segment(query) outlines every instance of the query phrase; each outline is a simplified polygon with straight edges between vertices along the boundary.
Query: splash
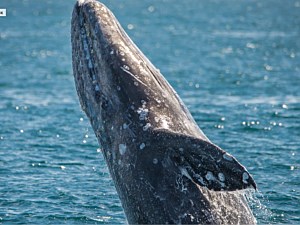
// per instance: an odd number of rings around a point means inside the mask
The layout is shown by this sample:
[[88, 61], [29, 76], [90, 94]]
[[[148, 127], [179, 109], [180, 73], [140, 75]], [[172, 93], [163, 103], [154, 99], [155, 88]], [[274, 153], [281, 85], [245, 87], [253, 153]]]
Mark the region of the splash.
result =
[[267, 223], [268, 223], [273, 220], [272, 219], [274, 216], [272, 212], [267, 207], [265, 204], [267, 204], [268, 200], [264, 197], [262, 193], [258, 191], [253, 191], [247, 190], [245, 194], [245, 197], [255, 217], [260, 221], [264, 221]]
[[256, 224], [257, 222], [255, 216], [252, 212], [248, 199], [256, 192], [250, 190], [232, 191], [229, 192], [225, 191], [218, 192], [209, 190], [205, 188], [200, 187], [201, 191], [210, 203], [215, 217], [223, 224]]

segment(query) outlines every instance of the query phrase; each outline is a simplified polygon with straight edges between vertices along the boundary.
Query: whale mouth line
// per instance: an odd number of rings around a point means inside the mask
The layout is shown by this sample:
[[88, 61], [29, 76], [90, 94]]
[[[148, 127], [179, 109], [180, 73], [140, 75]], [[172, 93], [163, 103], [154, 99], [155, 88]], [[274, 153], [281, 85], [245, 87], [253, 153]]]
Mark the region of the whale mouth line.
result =
[[[81, 5], [77, 4], [74, 8], [72, 22], [72, 49], [73, 61], [78, 61], [73, 66], [75, 79], [77, 83], [76, 88], [80, 96], [79, 100], [83, 110], [91, 117], [100, 119], [99, 115], [107, 112], [110, 113], [116, 105], [112, 104], [112, 100], [110, 80], [109, 76], [111, 72], [102, 69], [109, 68], [108, 59], [103, 61], [103, 56], [101, 56], [107, 52], [103, 52], [102, 44], [105, 39], [101, 39], [101, 31], [97, 24], [98, 17], [96, 17], [89, 13], [93, 10], [93, 5], [89, 5], [95, 1], [83, 1]], [[96, 120], [90, 120], [96, 123]], [[98, 123], [102, 123], [99, 119]], [[93, 24], [96, 27], [93, 29]]]
[[90, 42], [90, 38], [87, 37], [90, 35], [91, 31], [87, 31], [87, 20], [84, 14], [81, 10], [78, 15], [80, 17], [79, 21], [79, 25], [80, 33], [79, 31], [81, 42], [82, 42], [84, 58], [85, 64], [89, 74], [90, 78], [94, 81], [96, 77], [96, 72], [94, 68], [95, 62], [94, 64], [94, 60], [92, 56], [92, 47]]

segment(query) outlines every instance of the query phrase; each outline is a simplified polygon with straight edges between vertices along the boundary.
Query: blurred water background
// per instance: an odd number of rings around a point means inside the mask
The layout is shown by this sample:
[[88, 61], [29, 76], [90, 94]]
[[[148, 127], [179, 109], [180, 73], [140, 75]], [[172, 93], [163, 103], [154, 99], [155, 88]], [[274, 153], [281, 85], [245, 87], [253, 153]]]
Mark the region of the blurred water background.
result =
[[[214, 142], [233, 155], [246, 166], [257, 182], [259, 190], [251, 204], [259, 224], [276, 223], [299, 224], [300, 220], [300, 63], [300, 0], [248, 0], [183, 0], [144, 0], [102, 0], [115, 14], [130, 36], [179, 93], [204, 133]], [[74, 1], [36, 0], [0, 0], [0, 8], [7, 8], [7, 16], [0, 19], [0, 224], [79, 224], [126, 223], [119, 199], [92, 130], [85, 115], [81, 112], [74, 85], [71, 65], [70, 22]]]

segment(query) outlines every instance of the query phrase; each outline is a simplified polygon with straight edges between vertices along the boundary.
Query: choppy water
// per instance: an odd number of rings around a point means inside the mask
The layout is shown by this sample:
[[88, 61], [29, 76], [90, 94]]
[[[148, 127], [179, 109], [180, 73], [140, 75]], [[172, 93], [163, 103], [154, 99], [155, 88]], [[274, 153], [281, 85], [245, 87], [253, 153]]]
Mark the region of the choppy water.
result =
[[[216, 0], [208, 1], [186, 0], [182, 1], [168, 0], [141, 1], [137, 0], [119, 1], [105, 0], [132, 38], [171, 83], [188, 106], [200, 127], [211, 140], [235, 156], [254, 176], [260, 192], [251, 201], [258, 223], [281, 223], [296, 224], [300, 222], [300, 82], [300, 0], [267, 0], [261, 1]], [[0, 19], [0, 223], [6, 224], [80, 224], [125, 223], [125, 218], [113, 184], [89, 123], [80, 109], [74, 86], [71, 65], [70, 30], [70, 18], [74, 1], [34, 0], [1, 0], [0, 8], [7, 8], [7, 16]]]

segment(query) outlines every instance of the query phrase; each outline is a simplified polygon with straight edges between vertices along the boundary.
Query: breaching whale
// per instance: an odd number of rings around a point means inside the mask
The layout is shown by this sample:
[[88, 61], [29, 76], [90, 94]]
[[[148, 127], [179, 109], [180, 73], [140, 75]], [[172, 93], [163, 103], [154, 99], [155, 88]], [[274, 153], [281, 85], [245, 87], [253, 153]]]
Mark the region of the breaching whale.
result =
[[208, 224], [250, 224], [257, 223], [243, 195], [239, 190], [250, 188], [256, 189], [256, 185], [253, 179], [246, 169], [232, 156], [211, 142], [200, 129], [183, 103], [171, 86], [131, 40], [122, 28], [117, 20], [109, 9], [101, 3], [93, 0], [77, 1], [73, 10], [71, 32], [73, 70], [76, 88], [82, 109], [89, 119], [100, 145], [124, 209], [129, 224]]

